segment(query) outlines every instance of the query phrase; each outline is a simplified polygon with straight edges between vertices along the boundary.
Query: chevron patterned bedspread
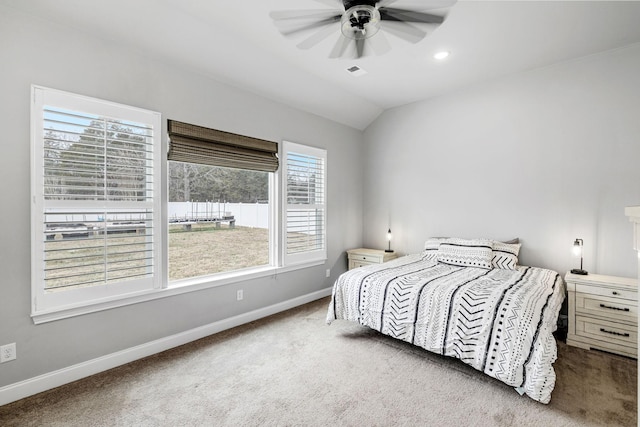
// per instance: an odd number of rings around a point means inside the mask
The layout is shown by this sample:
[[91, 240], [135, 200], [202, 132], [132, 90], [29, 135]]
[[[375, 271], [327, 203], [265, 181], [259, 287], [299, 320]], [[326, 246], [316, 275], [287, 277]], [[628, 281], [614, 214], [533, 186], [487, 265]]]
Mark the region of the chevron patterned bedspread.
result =
[[557, 357], [556, 341], [552, 333], [556, 328], [558, 314], [564, 297], [564, 282], [557, 272], [541, 268], [518, 266], [516, 270], [470, 268], [447, 265], [429, 259], [420, 253], [402, 257], [389, 262], [353, 269], [340, 276], [334, 286], [327, 316], [327, 324], [339, 319], [354, 321], [395, 338], [406, 341], [433, 352], [457, 358], [486, 374], [514, 387], [519, 391], [542, 403], [549, 403], [555, 383], [555, 373], [552, 365]]

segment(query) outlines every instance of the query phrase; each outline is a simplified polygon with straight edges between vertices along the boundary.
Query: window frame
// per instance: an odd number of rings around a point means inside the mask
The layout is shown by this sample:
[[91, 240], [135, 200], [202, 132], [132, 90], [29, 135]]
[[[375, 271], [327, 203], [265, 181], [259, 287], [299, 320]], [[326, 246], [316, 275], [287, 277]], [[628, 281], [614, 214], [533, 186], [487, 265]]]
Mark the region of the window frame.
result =
[[[327, 258], [327, 150], [288, 141], [283, 141], [281, 145], [281, 164], [280, 173], [281, 181], [280, 194], [281, 210], [282, 250], [280, 254], [283, 265], [287, 266], [292, 265], [303, 264], [309, 262], [324, 262]], [[322, 220], [323, 233], [322, 240], [322, 248], [307, 251], [303, 251], [293, 254], [287, 253], [287, 215], [290, 205], [287, 200], [288, 194], [288, 160], [290, 152], [306, 156], [316, 157], [322, 160], [323, 184], [322, 195], [323, 203], [319, 204], [308, 204], [300, 206], [322, 206], [323, 211]]]
[[[156, 112], [39, 86], [32, 85], [31, 126], [31, 237], [32, 244], [31, 267], [32, 317], [43, 315], [90, 305], [96, 302], [101, 302], [149, 293], [161, 287], [163, 266], [161, 252], [162, 245], [161, 230], [161, 182], [157, 177], [161, 167], [161, 114]], [[46, 200], [44, 192], [44, 125], [45, 121], [44, 111], [47, 105], [67, 110], [71, 110], [116, 120], [129, 121], [143, 123], [152, 127], [151, 143], [152, 147], [152, 190], [153, 198], [151, 202], [102, 201], [102, 202], [69, 200], [55, 201]], [[47, 208], [83, 209], [90, 210], [97, 207], [112, 212], [122, 209], [138, 206], [150, 208], [152, 212], [152, 237], [153, 262], [154, 268], [150, 277], [143, 280], [117, 282], [83, 288], [63, 290], [56, 292], [47, 292], [44, 279], [45, 223]]]
[[[269, 255], [270, 265], [254, 267], [168, 282], [168, 220], [167, 216], [168, 184], [167, 135], [162, 126], [161, 113], [32, 84], [31, 91], [31, 210], [32, 272], [31, 289], [31, 316], [34, 323], [39, 324], [153, 300], [279, 274], [325, 264], [327, 259], [326, 195], [327, 187], [326, 150], [286, 141], [279, 142], [280, 159], [286, 158], [287, 151], [294, 147], [324, 154], [324, 194], [325, 200], [324, 223], [324, 249], [298, 259], [286, 258], [286, 166], [283, 161], [280, 168], [269, 175], [269, 208], [270, 240]], [[61, 99], [76, 100], [60, 107], [71, 109], [76, 101], [81, 105], [95, 104], [104, 107], [109, 114], [100, 114], [119, 119], [117, 111], [127, 111], [152, 115], [154, 134], [153, 139], [154, 243], [154, 265], [153, 286], [131, 292], [118, 286], [110, 285], [108, 291], [100, 290], [76, 292], [72, 295], [70, 290], [53, 293], [49, 304], [43, 304], [44, 286], [41, 265], [34, 261], [36, 252], [44, 249], [43, 235], [45, 226], [37, 227], [44, 215], [42, 201], [38, 201], [38, 195], [42, 195], [43, 174], [36, 180], [36, 174], [43, 164], [35, 160], [43, 146], [43, 121], [42, 108], [45, 104], [41, 98], [43, 93]], [[130, 120], [144, 122], [131, 117], [126, 117]], [[36, 145], [37, 137], [41, 141]]]
[[[265, 270], [269, 271], [280, 266], [278, 263], [279, 258], [277, 254], [278, 243], [276, 230], [277, 226], [277, 204], [278, 206], [276, 180], [279, 171], [274, 172], [268, 172], [268, 190], [269, 204], [268, 211], [269, 243], [268, 264], [254, 266], [233, 270], [212, 273], [203, 275], [172, 280], [169, 279], [169, 268], [170, 266], [168, 258], [169, 247], [169, 229], [167, 220], [166, 232], [164, 234], [166, 243], [167, 257], [165, 278], [166, 286], [168, 289], [219, 281], [222, 283], [233, 277], [251, 276], [253, 273]], [[168, 163], [173, 160], [167, 160], [167, 191], [169, 184], [169, 172]], [[168, 209], [169, 197], [167, 194], [167, 200], [163, 202], [163, 208]], [[219, 286], [215, 282], [210, 286]], [[249, 169], [237, 168], [243, 170], [251, 170]]]

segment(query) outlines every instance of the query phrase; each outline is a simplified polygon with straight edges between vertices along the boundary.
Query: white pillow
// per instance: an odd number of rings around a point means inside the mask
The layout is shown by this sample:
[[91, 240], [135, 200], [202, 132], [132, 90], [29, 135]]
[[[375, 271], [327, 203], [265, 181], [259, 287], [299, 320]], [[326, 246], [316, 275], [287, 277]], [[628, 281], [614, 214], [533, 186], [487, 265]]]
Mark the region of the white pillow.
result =
[[440, 243], [444, 242], [447, 238], [431, 238], [425, 241], [423, 256], [425, 258], [428, 260], [437, 260], [438, 256], [438, 251]]
[[450, 238], [440, 243], [438, 251], [438, 261], [445, 264], [466, 267], [470, 267], [488, 269], [492, 269], [492, 260], [493, 256], [492, 245], [492, 241], [487, 239], [474, 239], [470, 240], [455, 238]]
[[518, 255], [521, 245], [520, 243], [511, 244], [495, 241], [492, 242], [493, 250], [492, 267], [500, 269], [515, 270], [517, 267], [518, 259]]

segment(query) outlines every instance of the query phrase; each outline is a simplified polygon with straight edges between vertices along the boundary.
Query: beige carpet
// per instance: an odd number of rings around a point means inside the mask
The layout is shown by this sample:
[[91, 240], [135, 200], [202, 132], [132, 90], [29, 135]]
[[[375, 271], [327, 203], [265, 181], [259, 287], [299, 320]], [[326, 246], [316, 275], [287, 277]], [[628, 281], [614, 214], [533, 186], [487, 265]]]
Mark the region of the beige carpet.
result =
[[0, 426], [252, 426], [256, 425], [435, 426], [635, 426], [637, 422], [637, 363], [631, 359], [559, 345], [560, 355], [555, 365], [558, 378], [550, 405], [544, 405], [516, 393], [513, 389], [474, 370], [456, 360], [435, 355], [346, 321], [338, 321], [329, 326], [324, 323], [328, 298], [225, 332], [198, 341], [11, 404], [0, 407]]

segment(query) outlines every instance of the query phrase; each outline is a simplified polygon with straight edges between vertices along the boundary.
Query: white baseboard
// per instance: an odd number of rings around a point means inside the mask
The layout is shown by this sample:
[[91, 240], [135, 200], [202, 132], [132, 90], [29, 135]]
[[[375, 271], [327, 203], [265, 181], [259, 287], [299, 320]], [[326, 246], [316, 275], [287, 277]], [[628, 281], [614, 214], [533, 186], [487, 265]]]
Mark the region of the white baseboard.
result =
[[107, 370], [199, 339], [250, 322], [308, 303], [327, 296], [331, 295], [332, 288], [327, 288], [318, 291], [239, 315], [143, 344], [77, 364], [9, 385], [0, 388], [0, 406]]

